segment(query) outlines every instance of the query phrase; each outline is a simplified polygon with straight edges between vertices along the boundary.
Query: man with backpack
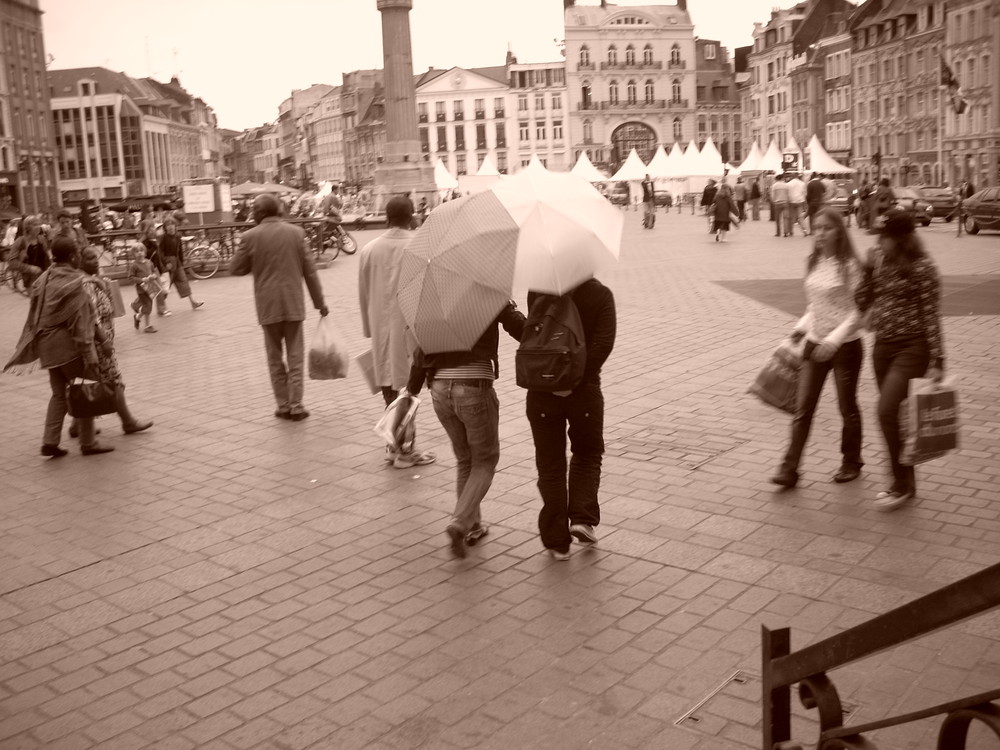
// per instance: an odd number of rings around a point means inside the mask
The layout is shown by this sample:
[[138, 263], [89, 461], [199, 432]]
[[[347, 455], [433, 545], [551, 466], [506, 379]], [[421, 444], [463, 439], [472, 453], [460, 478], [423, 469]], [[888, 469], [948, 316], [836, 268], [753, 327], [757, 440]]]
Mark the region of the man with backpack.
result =
[[[568, 560], [572, 537], [585, 544], [594, 544], [598, 540], [594, 528], [600, 521], [598, 494], [604, 448], [603, 431], [604, 401], [600, 383], [601, 368], [613, 349], [616, 331], [616, 310], [612, 291], [593, 277], [561, 297], [529, 292], [528, 314], [516, 360], [518, 386], [527, 387], [526, 410], [533, 437], [539, 489], [544, 504], [538, 518], [542, 544], [556, 560]], [[567, 468], [566, 447], [567, 433], [571, 458]]]

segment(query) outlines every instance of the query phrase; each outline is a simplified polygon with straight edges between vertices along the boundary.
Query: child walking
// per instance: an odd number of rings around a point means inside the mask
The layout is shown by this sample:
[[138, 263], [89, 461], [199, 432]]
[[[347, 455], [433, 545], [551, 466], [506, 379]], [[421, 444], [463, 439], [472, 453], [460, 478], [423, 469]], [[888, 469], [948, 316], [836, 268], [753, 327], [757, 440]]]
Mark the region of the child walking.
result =
[[134, 281], [137, 297], [131, 304], [134, 314], [133, 318], [135, 330], [140, 328], [140, 319], [144, 317], [145, 323], [144, 332], [149, 333], [154, 333], [158, 331], [150, 322], [150, 315], [152, 311], [152, 299], [151, 290], [155, 294], [161, 292], [160, 288], [158, 274], [151, 261], [146, 258], [145, 248], [141, 243], [137, 243], [133, 249], [135, 256], [130, 267], [130, 278]]

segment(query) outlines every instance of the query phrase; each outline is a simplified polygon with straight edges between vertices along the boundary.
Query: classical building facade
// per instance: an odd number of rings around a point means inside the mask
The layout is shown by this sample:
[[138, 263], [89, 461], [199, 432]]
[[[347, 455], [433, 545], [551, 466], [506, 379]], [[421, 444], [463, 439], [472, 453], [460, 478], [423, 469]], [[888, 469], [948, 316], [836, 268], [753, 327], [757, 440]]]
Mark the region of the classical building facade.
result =
[[941, 184], [943, 178], [943, 149], [941, 121], [943, 100], [940, 84], [941, 58], [945, 24], [944, 3], [939, 0], [911, 0], [905, 3], [892, 0], [868, 0], [851, 19], [854, 114], [853, 129], [854, 150], [852, 162], [861, 180], [888, 177], [893, 184]]
[[220, 138], [214, 114], [204, 102], [187, 93], [175, 77], [166, 84], [150, 79], [137, 79], [102, 68], [80, 68], [48, 72], [51, 114], [55, 135], [55, 153], [63, 200], [115, 199], [138, 195], [165, 194], [176, 191], [183, 180], [222, 176], [224, 172]]
[[959, 115], [948, 104], [944, 108], [944, 179], [953, 185], [967, 179], [977, 188], [1000, 185], [1000, 5], [994, 0], [949, 0], [944, 45], [944, 57], [960, 85], [967, 109]]
[[12, 216], [52, 209], [61, 205], [55, 157], [55, 146], [46, 75], [46, 57], [42, 27], [42, 15], [38, 0], [0, 0], [0, 215]]
[[[526, 167], [535, 154], [547, 168], [557, 171], [568, 171], [575, 161], [569, 142], [569, 112], [566, 81], [566, 66], [563, 61], [548, 63], [520, 63], [508, 55], [507, 73], [509, 90], [506, 108], [512, 138], [516, 138], [516, 152], [512, 158], [511, 171]], [[495, 126], [497, 132], [504, 130], [507, 124], [500, 120]]]
[[730, 61], [727, 49], [714, 40], [695, 39], [696, 55], [696, 104], [697, 142], [700, 149], [710, 136], [725, 162], [739, 163], [743, 157], [742, 145], [740, 99], [737, 89], [733, 65]]
[[277, 121], [281, 151], [279, 176], [282, 182], [287, 182], [296, 186], [302, 186], [308, 182], [311, 169], [309, 147], [305, 122], [306, 113], [335, 88], [327, 84], [315, 84], [305, 89], [296, 89], [280, 104]]
[[577, 6], [565, 0], [564, 18], [567, 101], [569, 113], [569, 143], [571, 164], [584, 151], [597, 167], [614, 171], [633, 148], [647, 162], [660, 144], [669, 149], [674, 142], [684, 144], [696, 139], [697, 84], [694, 28], [684, 0], [678, 0], [677, 5], [617, 6], [603, 3], [599, 6]]

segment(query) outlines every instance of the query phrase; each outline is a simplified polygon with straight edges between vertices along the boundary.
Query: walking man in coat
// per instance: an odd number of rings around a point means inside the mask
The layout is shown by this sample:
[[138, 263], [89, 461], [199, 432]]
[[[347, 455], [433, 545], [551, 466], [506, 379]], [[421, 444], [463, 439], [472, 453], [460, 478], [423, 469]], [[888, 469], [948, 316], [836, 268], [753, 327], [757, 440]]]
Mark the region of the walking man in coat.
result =
[[[392, 403], [406, 385], [410, 374], [411, 355], [417, 344], [408, 331], [396, 298], [402, 252], [413, 236], [409, 229], [413, 216], [413, 203], [407, 196], [396, 196], [386, 203], [387, 231], [367, 244], [361, 251], [359, 257], [359, 303], [364, 337], [372, 339], [372, 362], [375, 385], [380, 388], [386, 406]], [[385, 460], [396, 468], [404, 469], [435, 462], [434, 453], [413, 451], [398, 454], [393, 446], [386, 446]]]
[[258, 319], [264, 331], [265, 347], [272, 387], [277, 404], [275, 417], [296, 421], [306, 419], [310, 414], [303, 405], [304, 377], [304, 345], [302, 323], [305, 318], [305, 307], [302, 283], [304, 279], [314, 306], [324, 318], [329, 312], [324, 300], [322, 288], [312, 258], [307, 249], [303, 230], [280, 219], [280, 203], [273, 194], [261, 194], [254, 199], [252, 213], [257, 226], [244, 233], [241, 246], [230, 263], [229, 272], [235, 276], [253, 274], [255, 300]]

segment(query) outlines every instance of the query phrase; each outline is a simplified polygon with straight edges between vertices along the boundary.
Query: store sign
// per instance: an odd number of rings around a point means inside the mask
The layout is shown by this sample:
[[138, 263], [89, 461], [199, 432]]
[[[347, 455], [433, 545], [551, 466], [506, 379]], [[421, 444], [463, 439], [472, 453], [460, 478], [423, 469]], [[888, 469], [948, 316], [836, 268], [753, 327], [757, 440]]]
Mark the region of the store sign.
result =
[[799, 167], [799, 155], [796, 153], [784, 153], [782, 156], [782, 167], [783, 171], [798, 171]]
[[216, 210], [214, 191], [214, 185], [209, 184], [207, 185], [186, 185], [182, 186], [182, 193], [184, 205], [184, 210], [186, 214], [208, 213]]

